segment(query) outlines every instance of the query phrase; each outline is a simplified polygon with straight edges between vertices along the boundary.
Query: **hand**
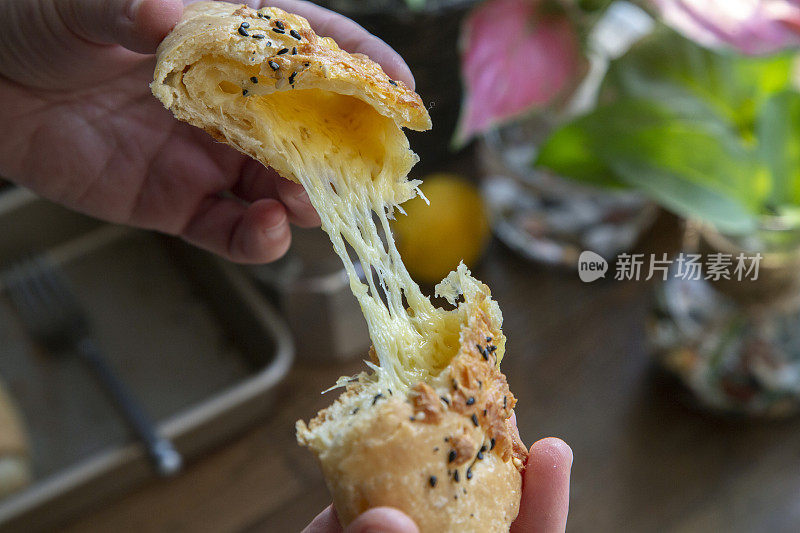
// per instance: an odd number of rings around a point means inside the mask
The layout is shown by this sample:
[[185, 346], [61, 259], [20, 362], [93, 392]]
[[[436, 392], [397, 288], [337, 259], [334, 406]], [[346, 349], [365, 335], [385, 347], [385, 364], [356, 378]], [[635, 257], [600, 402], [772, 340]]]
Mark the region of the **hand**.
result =
[[[201, 130], [175, 120], [150, 93], [156, 46], [182, 16], [182, 0], [7, 0], [0, 3], [0, 123], [7, 129], [0, 138], [0, 175], [68, 207], [99, 218], [181, 236], [188, 241], [239, 262], [266, 262], [280, 257], [290, 245], [289, 221], [303, 227], [320, 223], [303, 189], [226, 145], [217, 143]], [[333, 37], [344, 49], [365, 53], [383, 65], [386, 73], [413, 86], [413, 78], [401, 58], [384, 43], [347, 18], [301, 0], [277, 0], [264, 2], [305, 16], [318, 33]]]
[[[572, 451], [566, 443], [556, 438], [548, 438], [535, 442], [531, 448], [523, 475], [523, 492], [518, 516], [511, 528], [511, 533], [561, 533], [565, 532], [569, 503], [569, 493], [570, 471], [572, 463]], [[418, 529], [411, 519], [398, 510], [386, 507], [371, 509], [360, 516], [345, 529], [345, 533], [365, 533], [369, 532], [392, 533], [418, 533]], [[342, 529], [332, 506], [329, 506], [312, 521], [303, 533], [341, 533]]]

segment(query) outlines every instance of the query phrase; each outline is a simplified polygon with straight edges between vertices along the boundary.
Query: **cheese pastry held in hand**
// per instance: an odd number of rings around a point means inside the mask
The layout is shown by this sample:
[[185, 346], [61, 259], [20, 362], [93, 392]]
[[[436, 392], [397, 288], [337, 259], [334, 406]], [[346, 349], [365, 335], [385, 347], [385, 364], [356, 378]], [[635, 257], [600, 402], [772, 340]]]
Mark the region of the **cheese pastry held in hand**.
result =
[[[506, 350], [501, 313], [487, 286], [474, 279], [463, 264], [436, 287], [437, 294], [451, 302], [449, 310], [434, 306], [407, 273], [394, 243], [388, 221], [402, 203], [419, 193], [419, 182], [406, 178], [417, 160], [401, 128], [430, 129], [430, 118], [419, 96], [399, 81], [392, 80], [368, 57], [342, 51], [332, 39], [317, 36], [304, 18], [273, 8], [255, 9], [221, 2], [201, 2], [188, 6], [182, 20], [160, 46], [152, 91], [179, 119], [188, 121], [304, 186], [349, 276], [351, 288], [365, 315], [373, 345], [369, 372], [338, 381], [345, 393], [308, 423], [297, 422], [297, 438], [318, 457], [341, 521], [347, 525], [361, 513], [376, 506], [393, 506], [412, 517], [422, 532], [507, 532], [519, 509], [523, 465], [527, 454], [510, 419], [516, 402], [499, 367]], [[365, 273], [375, 272], [362, 282], [346, 245], [352, 249]]]

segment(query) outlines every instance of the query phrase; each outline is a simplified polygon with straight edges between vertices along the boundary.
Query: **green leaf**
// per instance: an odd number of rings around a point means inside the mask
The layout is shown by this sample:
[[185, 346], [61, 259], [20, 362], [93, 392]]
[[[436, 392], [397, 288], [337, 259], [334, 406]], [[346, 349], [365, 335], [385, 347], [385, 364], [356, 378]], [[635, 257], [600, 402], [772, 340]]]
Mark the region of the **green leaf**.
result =
[[793, 91], [783, 91], [772, 96], [761, 108], [756, 127], [759, 155], [764, 160], [772, 175], [772, 188], [768, 204], [774, 208], [785, 204], [800, 205], [800, 93]]
[[666, 106], [643, 100], [622, 100], [601, 107], [557, 130], [542, 147], [535, 163], [564, 176], [595, 184], [621, 183], [641, 190], [657, 202], [681, 215], [700, 217], [728, 231], [747, 231], [753, 228], [759, 204], [768, 190], [765, 179], [752, 154], [723, 123], [712, 115], [697, 116], [678, 113]]
[[651, 35], [635, 44], [626, 54], [612, 62], [602, 90], [606, 97], [618, 98], [623, 97], [650, 99], [685, 114], [691, 113], [697, 116], [715, 114], [747, 141], [753, 140], [756, 118], [763, 103], [774, 93], [790, 87], [793, 56], [790, 52], [768, 56], [757, 57], [740, 55], [730, 51], [719, 51], [706, 49], [665, 27], [661, 27]]
[[594, 131], [591, 119], [586, 118], [564, 126], [555, 131], [541, 147], [537, 156], [536, 164], [555, 171], [560, 175], [601, 187], [620, 187], [625, 185], [616, 178], [614, 171], [605, 164], [596, 154], [594, 138], [598, 132]]

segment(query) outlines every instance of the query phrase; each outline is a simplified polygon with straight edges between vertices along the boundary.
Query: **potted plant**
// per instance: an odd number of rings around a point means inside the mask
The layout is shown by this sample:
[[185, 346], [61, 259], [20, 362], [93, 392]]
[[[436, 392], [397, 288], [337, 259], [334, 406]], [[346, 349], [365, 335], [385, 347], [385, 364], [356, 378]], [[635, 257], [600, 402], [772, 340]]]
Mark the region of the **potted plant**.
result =
[[[795, 47], [800, 43], [800, 7], [796, 2], [740, 0], [724, 9], [714, 0], [660, 0], [653, 2], [665, 24], [613, 61], [603, 82], [597, 108], [557, 128], [544, 143], [533, 164], [588, 183], [639, 191], [665, 208], [687, 219], [684, 246], [659, 292], [650, 331], [650, 339], [666, 368], [676, 374], [703, 405], [728, 412], [778, 416], [797, 411], [800, 404], [800, 92], [797, 87]], [[689, 257], [699, 266], [687, 276]]]
[[609, 61], [650, 28], [652, 21], [644, 12], [626, 3], [607, 8], [608, 1], [522, 0], [490, 0], [473, 9], [462, 26], [461, 73], [466, 92], [453, 145], [462, 146], [473, 138], [479, 138], [484, 192], [493, 215], [493, 230], [504, 242], [528, 257], [541, 262], [574, 266], [582, 250], [591, 249], [608, 258], [631, 247], [654, 218], [655, 208], [636, 191], [611, 190], [564, 179], [558, 173], [530, 165], [542, 143], [557, 126], [576, 114], [593, 106], [596, 90]]

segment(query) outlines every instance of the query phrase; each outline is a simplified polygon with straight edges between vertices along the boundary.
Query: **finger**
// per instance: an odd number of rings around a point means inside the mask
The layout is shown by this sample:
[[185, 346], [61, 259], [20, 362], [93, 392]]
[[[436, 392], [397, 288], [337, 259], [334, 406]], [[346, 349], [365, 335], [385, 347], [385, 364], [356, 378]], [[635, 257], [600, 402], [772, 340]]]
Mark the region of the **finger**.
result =
[[280, 179], [277, 183], [278, 194], [281, 200], [288, 210], [290, 219], [293, 224], [306, 228], [320, 226], [320, 217], [312, 205], [308, 195], [301, 185], [285, 179]]
[[356, 52], [365, 54], [380, 65], [389, 77], [402, 81], [411, 89], [415, 90], [415, 80], [409, 68], [401, 56], [382, 40], [366, 31], [363, 27], [347, 17], [303, 0], [256, 0], [255, 4], [259, 7], [266, 5], [277, 7], [291, 13], [295, 13], [307, 19], [317, 34], [332, 37], [342, 49], [352, 53]]
[[374, 532], [389, 533], [419, 533], [419, 530], [413, 521], [406, 515], [399, 510], [388, 507], [378, 507], [369, 510], [359, 516], [345, 529], [345, 533], [370, 533]]
[[133, 51], [141, 53], [154, 53], [159, 43], [179, 20], [183, 9], [182, 0], [56, 0], [54, 4], [65, 24], [78, 36], [90, 42], [100, 44], [119, 44]]
[[291, 237], [286, 211], [280, 202], [270, 199], [259, 200], [247, 206], [237, 200], [213, 197], [205, 200], [181, 235], [187, 241], [236, 262], [245, 263], [266, 263], [277, 259], [284, 255], [290, 245]]
[[547, 438], [538, 441], [532, 445], [523, 476], [523, 491], [519, 514], [511, 529], [511, 533], [561, 533], [565, 532], [569, 503], [570, 470], [573, 458], [572, 451], [566, 443], [556, 438]]
[[252, 202], [266, 198], [278, 199], [284, 204], [291, 222], [301, 227], [317, 227], [320, 223], [319, 218], [302, 186], [291, 181], [283, 178], [275, 171], [254, 160], [247, 160], [243, 165], [240, 179], [232, 189], [233, 194], [248, 202]]
[[304, 529], [302, 533], [341, 533], [342, 531], [340, 524], [332, 505], [330, 505], [313, 519], [310, 524]]

